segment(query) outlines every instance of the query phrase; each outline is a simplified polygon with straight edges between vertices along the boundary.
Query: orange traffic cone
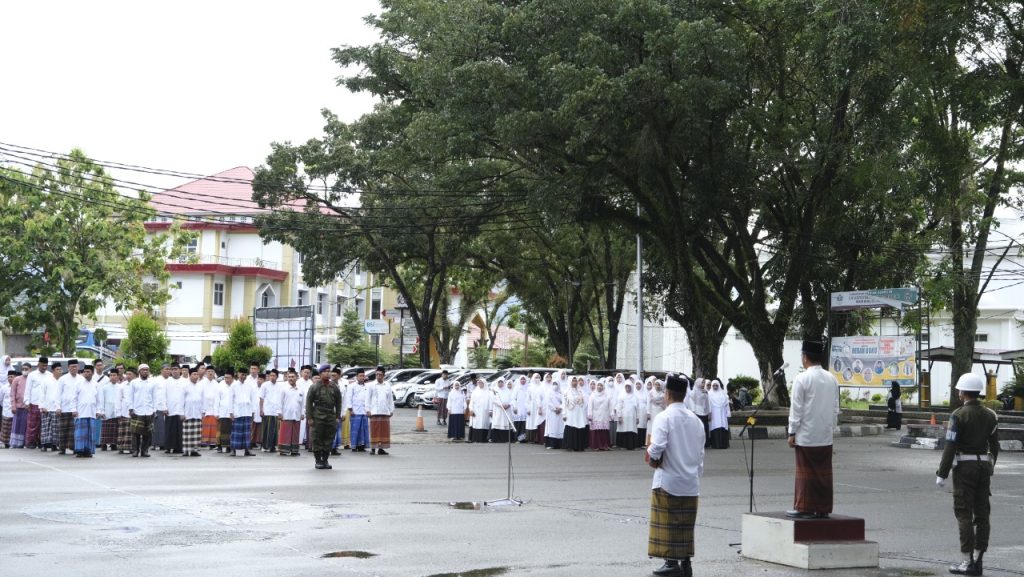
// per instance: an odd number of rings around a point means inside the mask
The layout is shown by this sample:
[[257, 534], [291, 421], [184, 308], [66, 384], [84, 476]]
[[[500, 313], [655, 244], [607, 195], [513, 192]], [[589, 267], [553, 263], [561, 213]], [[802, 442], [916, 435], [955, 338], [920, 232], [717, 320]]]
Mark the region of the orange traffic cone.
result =
[[930, 425], [936, 425], [936, 418], [934, 414], [932, 414], [930, 420]]
[[416, 425], [415, 432], [425, 432], [424, 421], [422, 414], [422, 404], [418, 408], [416, 420]]

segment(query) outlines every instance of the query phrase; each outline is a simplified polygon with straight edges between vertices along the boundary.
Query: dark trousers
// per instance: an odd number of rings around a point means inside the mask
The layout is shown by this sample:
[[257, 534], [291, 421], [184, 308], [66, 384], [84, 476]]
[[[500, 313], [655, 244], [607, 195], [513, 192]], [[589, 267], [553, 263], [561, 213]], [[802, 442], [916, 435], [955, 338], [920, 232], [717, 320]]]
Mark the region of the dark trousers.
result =
[[178, 415], [168, 416], [164, 419], [164, 449], [176, 453], [182, 453], [182, 416]]
[[977, 550], [983, 552], [987, 550], [990, 532], [990, 500], [991, 464], [987, 462], [975, 462], [965, 461], [958, 464], [953, 471], [954, 512], [958, 525], [962, 553], [968, 553]]

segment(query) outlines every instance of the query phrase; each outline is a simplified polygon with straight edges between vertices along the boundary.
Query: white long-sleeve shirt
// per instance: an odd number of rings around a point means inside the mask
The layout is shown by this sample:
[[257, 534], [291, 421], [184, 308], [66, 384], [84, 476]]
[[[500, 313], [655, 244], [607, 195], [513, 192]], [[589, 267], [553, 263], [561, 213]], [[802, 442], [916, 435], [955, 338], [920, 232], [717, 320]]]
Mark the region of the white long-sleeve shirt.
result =
[[169, 416], [179, 416], [184, 415], [185, 408], [184, 389], [185, 384], [191, 385], [190, 381], [186, 378], [177, 378], [169, 377], [164, 380], [163, 388], [165, 408]]
[[796, 445], [807, 447], [828, 446], [833, 444], [833, 428], [840, 410], [838, 384], [835, 378], [821, 367], [816, 365], [808, 368], [796, 377], [792, 391], [789, 418], [789, 435], [796, 435]]
[[155, 389], [156, 385], [152, 378], [143, 379], [139, 377], [131, 382], [129, 395], [130, 401], [129, 408], [134, 411], [136, 415], [141, 416], [153, 415], [156, 409], [155, 399], [156, 393]]
[[371, 416], [377, 416], [382, 415], [391, 416], [394, 411], [394, 396], [393, 391], [390, 385], [386, 383], [376, 383], [368, 385], [368, 406]]
[[356, 415], [366, 415], [369, 405], [369, 393], [368, 386], [365, 384], [354, 383], [350, 385], [345, 397], [343, 409], [350, 410]]
[[218, 387], [214, 414], [219, 418], [231, 418], [233, 406], [233, 388], [239, 384], [235, 382], [229, 385], [225, 382], [220, 382]]
[[210, 415], [216, 415], [217, 402], [219, 394], [219, 390], [220, 384], [214, 379], [206, 379], [205, 377], [198, 382], [203, 394], [203, 409], [205, 414]]
[[62, 376], [57, 382], [59, 410], [63, 412], [76, 412], [77, 406], [77, 391], [80, 384], [85, 380], [83, 376], [79, 374], [73, 376], [69, 373]]
[[184, 419], [201, 419], [204, 415], [204, 393], [203, 388], [198, 382], [194, 384], [190, 380], [186, 380], [181, 387], [182, 393], [182, 401], [183, 415]]
[[100, 390], [95, 382], [80, 378], [75, 385], [75, 407], [74, 412], [77, 413], [77, 418], [97, 418], [97, 414], [102, 411]]
[[246, 381], [241, 383], [236, 383], [232, 385], [233, 393], [232, 413], [234, 418], [245, 417], [252, 417], [259, 411], [259, 401], [258, 392], [255, 384]]
[[281, 399], [283, 387], [289, 386], [285, 383], [273, 383], [268, 380], [259, 390], [259, 395], [263, 402], [263, 415], [276, 417], [281, 411]]
[[461, 389], [450, 391], [447, 405], [448, 411], [452, 414], [461, 414], [465, 412], [466, 408], [466, 395]]
[[285, 383], [281, 391], [281, 410], [279, 413], [281, 419], [289, 421], [299, 421], [304, 418], [305, 404], [305, 394], [297, 387], [292, 387], [289, 383]]
[[26, 378], [25, 397], [24, 401], [26, 405], [32, 404], [40, 406], [45, 405], [45, 387], [47, 379], [50, 374], [48, 371], [41, 372], [37, 369], [30, 372]]
[[702, 422], [693, 412], [685, 408], [682, 403], [677, 402], [671, 404], [652, 421], [651, 428], [651, 442], [647, 450], [649, 457], [653, 460], [661, 459], [661, 466], [655, 470], [651, 489], [661, 488], [672, 496], [698, 496], [700, 480], [703, 470], [705, 436]]

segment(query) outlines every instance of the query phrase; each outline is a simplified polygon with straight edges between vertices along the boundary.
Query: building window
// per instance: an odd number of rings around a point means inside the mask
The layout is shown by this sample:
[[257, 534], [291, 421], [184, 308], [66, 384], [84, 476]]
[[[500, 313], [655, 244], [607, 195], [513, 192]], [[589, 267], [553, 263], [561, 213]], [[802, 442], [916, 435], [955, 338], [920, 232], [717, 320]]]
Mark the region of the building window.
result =
[[183, 282], [181, 281], [176, 281], [175, 284], [177, 289], [182, 289], [183, 285]]
[[336, 302], [336, 316], [338, 317], [342, 317], [343, 315], [343, 301], [341, 297], [339, 296], [337, 301]]
[[297, 306], [303, 306], [308, 304], [308, 290], [299, 290], [297, 297]]
[[185, 249], [187, 254], [191, 255], [195, 255], [198, 251], [198, 244], [199, 240], [198, 237], [193, 237], [195, 238], [190, 239]]
[[975, 338], [976, 339], [974, 339], [976, 343], [983, 343], [988, 342], [988, 334], [982, 333], [976, 333]]
[[319, 293], [318, 296], [317, 310], [317, 314], [323, 315], [326, 307], [327, 301], [327, 294], [323, 293]]
[[316, 343], [315, 348], [315, 356], [318, 363], [323, 361], [323, 343]]
[[222, 344], [221, 341], [211, 341], [211, 353], [215, 351]]
[[381, 300], [375, 298], [371, 302], [371, 308], [370, 319], [379, 319], [381, 316]]
[[214, 283], [213, 288], [213, 302], [214, 306], [223, 306], [224, 302], [224, 283]]
[[265, 283], [257, 292], [257, 301], [262, 308], [276, 306], [276, 293], [271, 285]]

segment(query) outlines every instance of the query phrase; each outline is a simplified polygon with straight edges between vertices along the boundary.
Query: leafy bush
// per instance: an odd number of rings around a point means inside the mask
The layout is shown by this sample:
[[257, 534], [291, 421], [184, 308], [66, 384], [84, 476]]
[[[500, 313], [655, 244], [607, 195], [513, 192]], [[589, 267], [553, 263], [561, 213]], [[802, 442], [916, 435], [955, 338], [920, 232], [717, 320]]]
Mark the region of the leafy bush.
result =
[[982, 405], [991, 409], [995, 411], [1002, 410], [1004, 407], [1002, 401], [994, 399], [989, 400], [983, 400]]
[[169, 341], [157, 322], [144, 312], [137, 312], [129, 319], [126, 330], [127, 336], [122, 341], [119, 350], [120, 356], [126, 361], [131, 360], [137, 364], [146, 363], [152, 366], [158, 366], [167, 360]]
[[874, 403], [878, 403], [882, 401], [882, 395], [878, 393], [871, 395], [870, 401]]
[[259, 344], [254, 331], [253, 325], [248, 321], [238, 321], [231, 330], [228, 340], [215, 350], [212, 356], [214, 365], [222, 369], [230, 367], [238, 371], [247, 371], [250, 364], [255, 363], [262, 369], [267, 365], [274, 353], [270, 347]]

